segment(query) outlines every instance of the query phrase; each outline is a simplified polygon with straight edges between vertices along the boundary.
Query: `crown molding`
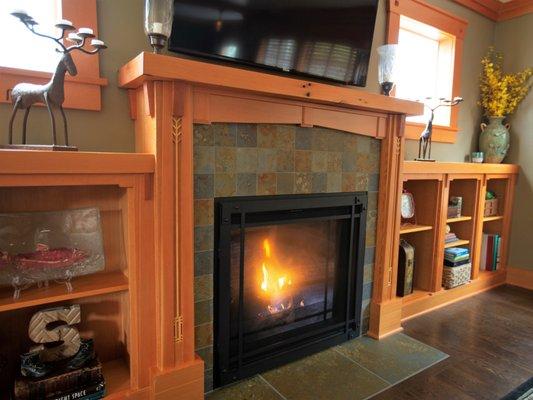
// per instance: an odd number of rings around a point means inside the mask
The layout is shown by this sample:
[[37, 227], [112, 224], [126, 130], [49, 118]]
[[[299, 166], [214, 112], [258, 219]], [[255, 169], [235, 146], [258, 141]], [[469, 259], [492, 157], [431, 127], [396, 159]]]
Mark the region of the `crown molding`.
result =
[[453, 1], [482, 15], [494, 21], [498, 22], [507, 20], [531, 13], [533, 13], [533, 0], [512, 0], [506, 3], [495, 0], [453, 0]]

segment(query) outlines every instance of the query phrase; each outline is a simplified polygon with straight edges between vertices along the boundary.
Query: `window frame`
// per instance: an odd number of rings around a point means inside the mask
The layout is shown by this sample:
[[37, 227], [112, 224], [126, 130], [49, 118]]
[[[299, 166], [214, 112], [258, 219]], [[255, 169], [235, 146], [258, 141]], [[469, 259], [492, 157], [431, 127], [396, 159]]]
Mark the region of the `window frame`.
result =
[[[101, 111], [101, 88], [108, 85], [108, 79], [100, 77], [100, 54], [88, 55], [78, 51], [71, 53], [79, 74], [73, 77], [67, 73], [65, 80], [65, 97], [64, 108], [98, 111]], [[0, 103], [11, 103], [10, 90], [17, 84], [23, 82], [38, 84], [45, 84], [51, 77], [53, 73], [6, 67], [0, 66], [0, 91], [5, 94], [0, 97]], [[97, 14], [97, 7], [96, 0], [61, 0], [62, 12], [62, 18], [70, 20], [77, 27], [91, 27], [98, 37]]]
[[[429, 4], [423, 0], [388, 0], [387, 7], [387, 27], [386, 42], [389, 44], [398, 43], [401, 15], [434, 27], [447, 34], [455, 37], [454, 60], [454, 68], [452, 88], [452, 97], [460, 96], [461, 86], [462, 61], [464, 38], [468, 23], [469, 22], [444, 10]], [[458, 131], [458, 115], [459, 111], [458, 107], [452, 107], [449, 126], [437, 125], [433, 125], [433, 133], [432, 140], [438, 142], [455, 143]], [[425, 123], [410, 122], [406, 122], [405, 131], [405, 137], [408, 139], [418, 140], [425, 126]]]

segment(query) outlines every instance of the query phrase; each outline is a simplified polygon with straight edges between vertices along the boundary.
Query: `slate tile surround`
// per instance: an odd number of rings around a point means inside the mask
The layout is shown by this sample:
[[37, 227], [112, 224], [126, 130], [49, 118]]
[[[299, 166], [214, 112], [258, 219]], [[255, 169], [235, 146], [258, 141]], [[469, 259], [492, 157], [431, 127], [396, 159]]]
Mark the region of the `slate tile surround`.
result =
[[304, 128], [292, 125], [256, 124], [211, 124], [213, 125], [194, 125], [194, 189], [195, 229], [194, 233], [195, 253], [195, 313], [196, 351], [206, 362], [206, 390], [210, 390], [212, 386], [213, 262], [214, 230], [214, 215], [213, 200], [217, 197], [289, 194], [368, 191], [368, 203], [363, 300], [363, 333], [368, 329], [369, 307], [371, 293], [377, 213], [377, 194], [379, 178], [380, 141], [370, 137], [322, 128]]

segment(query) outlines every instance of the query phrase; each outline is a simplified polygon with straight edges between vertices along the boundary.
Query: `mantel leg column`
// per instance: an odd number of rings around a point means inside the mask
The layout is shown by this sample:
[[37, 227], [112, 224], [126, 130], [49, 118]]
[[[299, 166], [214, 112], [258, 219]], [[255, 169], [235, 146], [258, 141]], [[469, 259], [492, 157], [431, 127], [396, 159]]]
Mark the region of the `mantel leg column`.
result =
[[387, 335], [401, 330], [402, 299], [396, 297], [396, 289], [399, 237], [400, 219], [399, 208], [402, 185], [402, 169], [404, 154], [404, 139], [403, 135], [405, 120], [405, 115], [389, 115], [387, 126], [387, 136], [382, 140], [381, 152], [377, 231], [376, 248], [376, 258], [372, 299], [370, 307], [370, 323], [368, 335], [374, 338], [379, 339]]

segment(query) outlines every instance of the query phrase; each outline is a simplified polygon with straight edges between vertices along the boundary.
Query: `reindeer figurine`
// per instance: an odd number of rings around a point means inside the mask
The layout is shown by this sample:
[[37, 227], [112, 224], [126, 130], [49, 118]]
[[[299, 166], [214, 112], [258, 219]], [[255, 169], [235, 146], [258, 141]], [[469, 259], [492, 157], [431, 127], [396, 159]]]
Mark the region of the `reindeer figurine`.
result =
[[[430, 117], [423, 132], [421, 133], [419, 141], [419, 147], [418, 158], [416, 158], [416, 161], [436, 161], [431, 158], [431, 149], [432, 139], [433, 123], [435, 110], [440, 107], [445, 106], [452, 107], [464, 101], [462, 97], [456, 97], [451, 100], [443, 98], [438, 99], [438, 104], [432, 107], [424, 102], [425, 107], [429, 108], [430, 112]], [[429, 96], [426, 100], [433, 100]]]
[[[25, 12], [17, 11], [10, 14], [18, 19], [35, 35], [53, 40], [58, 45], [57, 52], [62, 53], [62, 56], [51, 79], [47, 84], [39, 85], [24, 83], [17, 84], [11, 91], [13, 109], [9, 125], [9, 147], [22, 147], [13, 143], [13, 125], [18, 109], [25, 110], [23, 121], [22, 146], [26, 145], [27, 137], [26, 130], [29, 111], [34, 103], [44, 103], [47, 108], [51, 120], [53, 144], [52, 149], [57, 150], [75, 150], [75, 147], [69, 147], [67, 122], [63, 108], [64, 96], [64, 84], [66, 71], [72, 76], [77, 76], [77, 70], [71, 54], [75, 49], [87, 54], [95, 54], [107, 47], [103, 41], [96, 39], [91, 28], [80, 28], [77, 33], [72, 32], [68, 34], [67, 39], [75, 44], [69, 47], [65, 46], [62, 41], [67, 31], [72, 31], [76, 29], [70, 21], [62, 20], [54, 26], [62, 31], [58, 37], [54, 37], [35, 31], [37, 22]], [[63, 118], [65, 146], [57, 146], [56, 125], [53, 108], [58, 108]], [[92, 50], [86, 50], [84, 47], [88, 38], [91, 38]]]

